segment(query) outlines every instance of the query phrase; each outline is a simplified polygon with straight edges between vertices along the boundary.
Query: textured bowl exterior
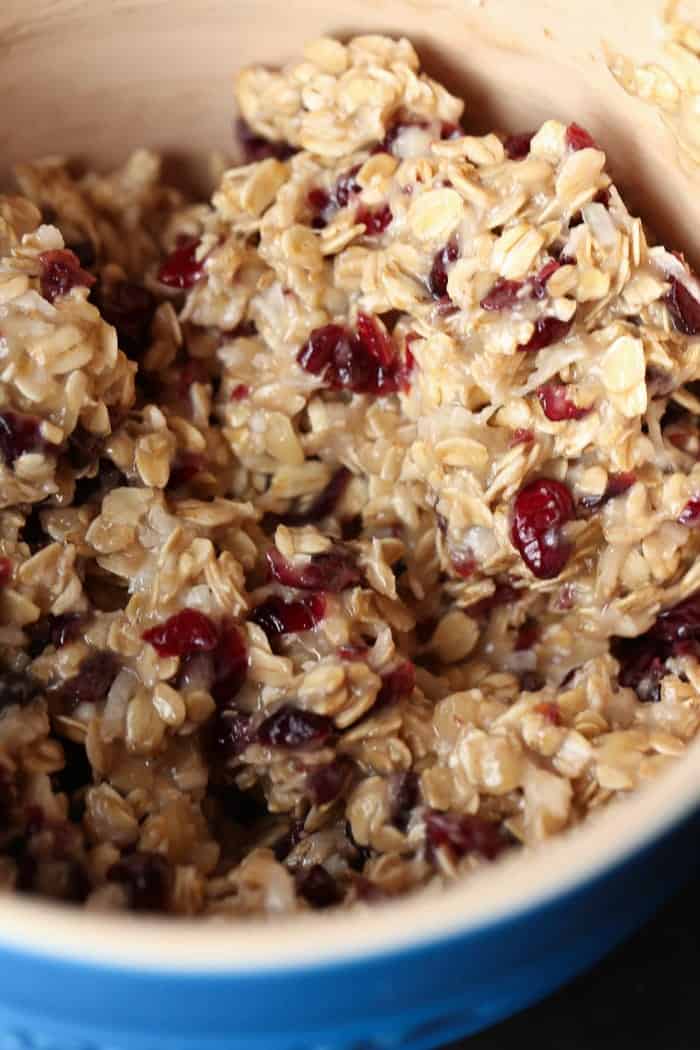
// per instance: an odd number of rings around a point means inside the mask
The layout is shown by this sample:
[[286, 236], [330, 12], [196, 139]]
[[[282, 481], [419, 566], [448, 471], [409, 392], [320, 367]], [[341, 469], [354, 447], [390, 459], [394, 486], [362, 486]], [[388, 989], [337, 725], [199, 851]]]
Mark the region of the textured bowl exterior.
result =
[[[513, 918], [408, 950], [330, 965], [235, 975], [223, 973], [166, 974], [99, 967], [4, 949], [0, 951], [0, 1050], [382, 1050], [431, 1048], [479, 1030], [532, 1003], [596, 961], [648, 917], [700, 864], [700, 815], [695, 815], [619, 866], [567, 894]], [[231, 929], [231, 946], [235, 954], [236, 931]]]

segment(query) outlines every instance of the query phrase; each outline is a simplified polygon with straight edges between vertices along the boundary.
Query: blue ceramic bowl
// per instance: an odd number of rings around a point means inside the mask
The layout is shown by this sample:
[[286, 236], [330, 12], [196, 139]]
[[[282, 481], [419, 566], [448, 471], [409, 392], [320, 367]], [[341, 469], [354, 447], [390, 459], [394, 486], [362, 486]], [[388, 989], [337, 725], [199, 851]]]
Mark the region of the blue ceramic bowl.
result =
[[5, 1050], [292, 1050], [378, 1050], [431, 1048], [486, 1026], [531, 1003], [594, 962], [641, 923], [697, 867], [700, 860], [700, 750], [696, 747], [665, 776], [638, 796], [614, 806], [578, 830], [526, 855], [489, 867], [444, 892], [422, 892], [395, 903], [344, 913], [240, 924], [99, 916], [14, 897], [0, 900], [0, 1046]]
[[[551, 844], [484, 870], [443, 892], [424, 892], [380, 907], [267, 922], [198, 922], [98, 916], [19, 897], [0, 897], [0, 1050], [381, 1050], [432, 1047], [491, 1024], [537, 999], [595, 961], [642, 922], [699, 864], [700, 749], [695, 747], [655, 784]], [[299, 52], [304, 40], [326, 32], [402, 32], [416, 41], [434, 73], [468, 96], [467, 120], [518, 130], [553, 115], [582, 122], [605, 145], [627, 186], [654, 186], [647, 209], [659, 230], [693, 255], [682, 233], [698, 228], [697, 174], [668, 160], [675, 154], [654, 111], [617, 88], [601, 56], [600, 34], [623, 52], [653, 57], [653, 0], [550, 0], [523, 4], [521, 0], [354, 0], [352, 5], [331, 0], [90, 0], [4, 0], [0, 5], [2, 164], [44, 153], [85, 154], [98, 163], [114, 163], [139, 143], [190, 154], [229, 142], [231, 72], [244, 61], [277, 62]]]

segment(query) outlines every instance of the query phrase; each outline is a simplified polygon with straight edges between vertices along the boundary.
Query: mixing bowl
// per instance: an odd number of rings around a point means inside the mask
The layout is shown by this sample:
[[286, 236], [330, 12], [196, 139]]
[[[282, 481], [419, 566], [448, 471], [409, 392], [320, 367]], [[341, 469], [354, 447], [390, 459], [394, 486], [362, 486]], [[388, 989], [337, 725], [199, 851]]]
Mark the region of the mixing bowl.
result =
[[[339, 1050], [434, 1046], [485, 1026], [530, 1003], [590, 964], [638, 925], [690, 874], [700, 855], [700, 751], [695, 747], [656, 783], [550, 845], [483, 870], [462, 884], [361, 911], [239, 924], [100, 916], [24, 898], [0, 899], [0, 1048], [153, 1050], [157, 1048]], [[675, 53], [664, 48], [664, 11], [643, 0], [540, 0], [354, 0], [352, 6], [327, 0], [202, 0], [198, 3], [148, 0], [4, 0], [0, 13], [3, 166], [38, 154], [63, 153], [107, 166], [141, 143], [162, 150], [176, 162], [180, 176], [203, 189], [205, 175], [197, 154], [231, 147], [231, 73], [243, 62], [277, 63], [298, 53], [304, 40], [325, 33], [383, 32], [407, 35], [417, 44], [428, 70], [467, 97], [467, 127], [524, 130], [551, 116], [584, 124], [607, 150], [612, 170], [633, 208], [640, 209], [666, 242], [698, 258], [695, 236], [700, 210], [695, 161], [697, 108], [692, 95], [653, 94], [654, 75], [633, 79], [639, 63], [656, 62], [665, 69]]]

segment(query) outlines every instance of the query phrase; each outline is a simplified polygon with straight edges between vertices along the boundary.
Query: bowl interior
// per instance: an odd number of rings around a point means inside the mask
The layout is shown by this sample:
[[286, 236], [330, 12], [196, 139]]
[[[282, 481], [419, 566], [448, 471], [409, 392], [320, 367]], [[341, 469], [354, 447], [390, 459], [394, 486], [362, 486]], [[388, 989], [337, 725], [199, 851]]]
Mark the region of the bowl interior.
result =
[[[102, 167], [121, 161], [130, 150], [143, 144], [164, 152], [186, 182], [206, 187], [205, 153], [216, 150], [233, 155], [231, 74], [243, 63], [277, 64], [299, 53], [304, 41], [324, 33], [346, 36], [359, 32], [402, 33], [414, 41], [429, 71], [467, 99], [465, 123], [469, 130], [526, 130], [551, 116], [585, 125], [608, 152], [611, 168], [632, 208], [638, 208], [667, 243], [700, 261], [698, 170], [678, 162], [677, 141], [657, 109], [627, 94], [610, 74], [604, 47], [640, 61], [659, 60], [660, 46], [654, 23], [656, 4], [647, 0], [589, 0], [585, 5], [563, 0], [523, 3], [519, 0], [354, 0], [353, 5], [323, 0], [286, 0], [212, 0], [195, 4], [182, 0], [93, 0], [88, 4], [67, 0], [5, 0], [0, 6], [0, 95], [4, 98], [1, 175], [7, 180], [14, 162], [52, 153], [76, 157]], [[235, 961], [227, 929], [183, 923], [172, 926], [149, 921], [130, 927], [128, 938], [108, 934], [126, 920], [79, 915], [42, 903], [0, 899], [2, 939], [57, 952], [163, 967], [284, 965], [338, 955], [385, 949], [473, 924], [527, 905], [615, 862], [697, 804], [697, 745], [666, 778], [626, 805], [624, 822], [613, 811], [542, 852], [505, 864], [443, 894], [405, 900], [368, 915], [307, 918], [302, 945], [296, 924], [250, 924], [237, 930]]]
[[700, 206], [697, 168], [677, 163], [677, 140], [662, 118], [660, 110], [626, 94], [609, 71], [606, 55], [620, 53], [638, 62], [659, 61], [661, 52], [657, 0], [589, 0], [584, 5], [567, 0], [488, 0], [354, 0], [352, 5], [334, 0], [294, 0], [292, 19], [289, 4], [266, 0], [215, 0], [194, 4], [181, 0], [93, 0], [89, 5], [68, 0], [6, 0], [0, 7], [0, 39], [3, 45], [0, 86], [5, 101], [2, 134], [2, 163], [6, 173], [16, 161], [53, 153], [85, 158], [100, 166], [119, 162], [131, 148], [146, 144], [177, 160], [180, 175], [203, 185], [206, 173], [200, 157], [210, 151], [232, 152], [232, 72], [242, 64], [260, 62], [275, 65], [299, 54], [304, 41], [325, 33], [345, 37], [360, 32], [402, 33], [414, 41], [428, 70], [467, 100], [466, 126], [474, 130], [525, 130], [552, 116], [586, 125], [607, 151], [613, 171], [633, 208], [640, 208], [666, 242], [695, 256]]

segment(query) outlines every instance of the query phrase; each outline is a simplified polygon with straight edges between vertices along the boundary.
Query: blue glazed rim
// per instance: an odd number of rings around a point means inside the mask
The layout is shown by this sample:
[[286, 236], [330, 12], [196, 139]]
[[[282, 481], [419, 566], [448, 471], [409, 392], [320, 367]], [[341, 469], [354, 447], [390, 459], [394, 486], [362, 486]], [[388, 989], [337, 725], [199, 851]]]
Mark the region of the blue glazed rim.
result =
[[325, 966], [383, 957], [477, 933], [553, 903], [583, 888], [651, 847], [700, 808], [700, 743], [699, 739], [667, 771], [643, 789], [589, 817], [583, 825], [537, 847], [476, 871], [468, 878], [446, 888], [430, 888], [378, 906], [357, 905], [353, 910], [244, 920], [173, 919], [90, 912], [14, 895], [0, 896], [0, 951], [19, 953], [116, 970], [172, 976], [246, 976], [315, 970]]

